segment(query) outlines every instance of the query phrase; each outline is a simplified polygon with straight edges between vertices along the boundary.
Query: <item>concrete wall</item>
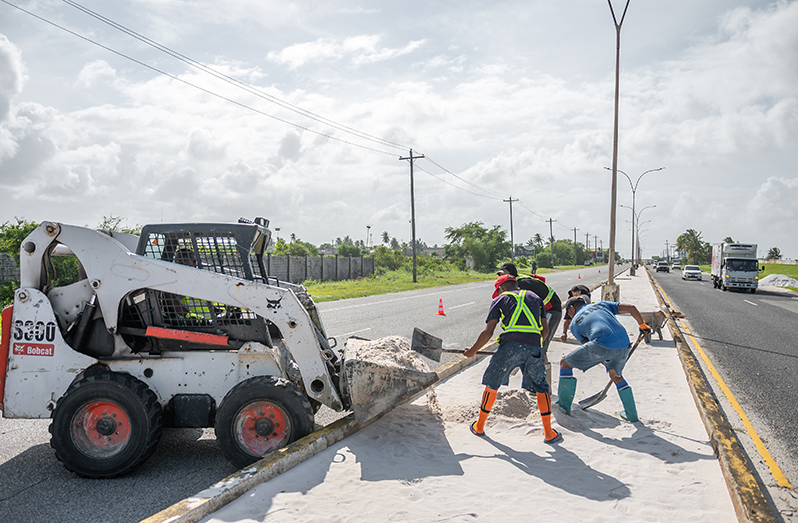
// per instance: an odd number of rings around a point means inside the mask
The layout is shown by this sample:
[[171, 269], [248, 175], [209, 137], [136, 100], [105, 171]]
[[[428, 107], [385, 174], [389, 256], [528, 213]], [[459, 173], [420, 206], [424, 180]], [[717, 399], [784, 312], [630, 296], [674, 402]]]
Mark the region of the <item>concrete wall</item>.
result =
[[6, 253], [0, 253], [0, 282], [3, 282], [11, 280], [19, 280], [20, 276], [20, 271], [11, 257]]
[[293, 283], [301, 283], [307, 280], [324, 281], [336, 281], [353, 279], [374, 274], [374, 257], [349, 257], [329, 256], [314, 257], [300, 256], [275, 256], [268, 254], [264, 262], [268, 275]]

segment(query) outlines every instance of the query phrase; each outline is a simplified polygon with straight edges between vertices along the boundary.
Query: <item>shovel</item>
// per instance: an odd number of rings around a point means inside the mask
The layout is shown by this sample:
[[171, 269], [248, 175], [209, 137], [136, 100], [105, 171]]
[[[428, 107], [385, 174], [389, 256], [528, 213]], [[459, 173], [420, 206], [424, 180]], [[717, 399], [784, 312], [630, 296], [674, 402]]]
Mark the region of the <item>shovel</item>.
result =
[[[463, 351], [458, 349], [446, 349], [442, 348], [442, 340], [423, 331], [414, 327], [411, 343], [411, 349], [417, 353], [434, 361], [440, 362], [442, 353], [457, 353], [462, 355]], [[487, 352], [479, 351], [475, 354], [493, 354], [493, 352]]]
[[[614, 381], [610, 380], [603, 390], [593, 395], [578, 402], [581, 409], [585, 410], [601, 402], [606, 398], [608, 390]], [[627, 362], [645, 335], [642, 331], [638, 337], [627, 358]]]

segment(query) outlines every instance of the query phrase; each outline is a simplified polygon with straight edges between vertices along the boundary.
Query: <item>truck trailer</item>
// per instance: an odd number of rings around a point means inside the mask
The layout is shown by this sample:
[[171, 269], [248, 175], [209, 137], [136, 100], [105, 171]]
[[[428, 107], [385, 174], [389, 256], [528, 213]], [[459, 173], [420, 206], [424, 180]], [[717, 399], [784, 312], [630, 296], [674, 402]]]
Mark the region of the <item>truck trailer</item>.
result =
[[759, 267], [757, 257], [757, 244], [737, 243], [721, 243], [713, 245], [711, 275], [714, 287], [725, 291], [729, 288], [733, 289], [750, 290], [751, 293], [755, 293], [758, 286], [759, 272], [765, 268]]

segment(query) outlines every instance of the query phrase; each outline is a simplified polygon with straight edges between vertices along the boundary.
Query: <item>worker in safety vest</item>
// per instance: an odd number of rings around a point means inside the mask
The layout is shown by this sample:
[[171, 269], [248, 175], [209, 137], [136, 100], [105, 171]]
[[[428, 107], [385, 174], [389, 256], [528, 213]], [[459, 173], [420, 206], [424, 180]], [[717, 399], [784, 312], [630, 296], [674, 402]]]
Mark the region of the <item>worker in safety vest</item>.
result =
[[517, 279], [519, 288], [523, 290], [529, 290], [538, 295], [544, 303], [545, 315], [548, 324], [549, 330], [548, 334], [544, 337], [542, 347], [544, 355], [547, 382], [551, 387], [551, 365], [548, 359], [548, 348], [553, 337], [556, 332], [562, 317], [562, 303], [559, 297], [552, 287], [545, 283], [545, 277], [535, 274], [530, 277], [519, 277], [516, 265], [510, 262], [505, 262], [500, 267], [496, 275], [509, 274]]
[[519, 289], [516, 279], [508, 273], [499, 277], [495, 282], [494, 300], [491, 304], [486, 321], [486, 326], [478, 336], [475, 344], [463, 351], [466, 357], [474, 356], [480, 348], [488, 344], [497, 325], [501, 322], [504, 332], [498, 337], [499, 344], [483, 376], [482, 382], [485, 386], [478, 419], [470, 427], [471, 432], [478, 436], [484, 436], [484, 426], [496, 398], [499, 387], [507, 380], [511, 371], [520, 366], [523, 370], [522, 388], [536, 394], [538, 406], [541, 413], [544, 429], [544, 442], [552, 444], [562, 440], [562, 435], [551, 427], [551, 398], [548, 384], [546, 380], [542, 347], [542, 341], [548, 333], [548, 326], [544, 313], [542, 300], [534, 293]]

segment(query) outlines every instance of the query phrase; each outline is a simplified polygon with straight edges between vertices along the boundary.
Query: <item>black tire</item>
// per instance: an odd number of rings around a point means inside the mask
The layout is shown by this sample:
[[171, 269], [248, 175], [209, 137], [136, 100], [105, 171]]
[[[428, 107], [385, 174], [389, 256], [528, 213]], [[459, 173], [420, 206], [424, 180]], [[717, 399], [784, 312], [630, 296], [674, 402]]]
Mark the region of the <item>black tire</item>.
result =
[[756, 292], [756, 288], [752, 288], [750, 289], [752, 294], [754, 294]]
[[314, 416], [312, 407], [307, 397], [290, 381], [279, 378], [263, 376], [249, 379], [238, 384], [229, 391], [221, 403], [216, 415], [215, 432], [219, 446], [230, 461], [239, 468], [246, 467], [266, 455], [311, 433], [314, 428]]
[[64, 396], [58, 400], [50, 425], [51, 445], [59, 459], [67, 469], [81, 476], [92, 478], [112, 478], [126, 473], [137, 467], [152, 454], [160, 438], [162, 430], [162, 410], [155, 394], [141, 381], [126, 374], [106, 372], [86, 377], [71, 386]]

